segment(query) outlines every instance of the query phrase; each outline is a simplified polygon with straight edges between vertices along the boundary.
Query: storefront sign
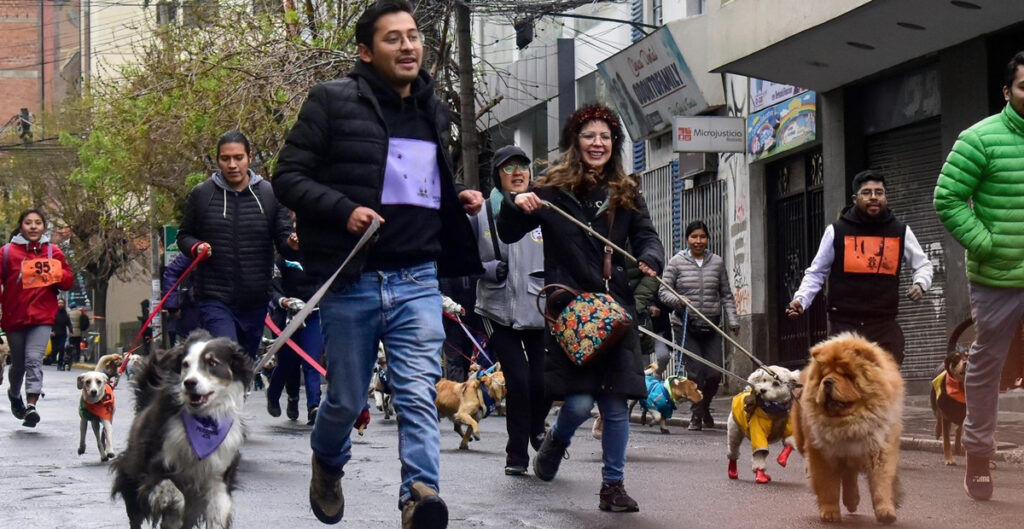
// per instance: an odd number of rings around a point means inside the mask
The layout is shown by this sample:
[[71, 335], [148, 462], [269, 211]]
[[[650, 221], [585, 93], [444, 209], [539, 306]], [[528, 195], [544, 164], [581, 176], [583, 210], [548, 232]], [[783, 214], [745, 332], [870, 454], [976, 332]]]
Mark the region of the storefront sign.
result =
[[755, 112], [776, 104], [806, 91], [806, 89], [754, 78], [749, 78], [750, 90], [750, 112]]
[[700, 116], [696, 117], [674, 117], [673, 150], [677, 152], [744, 152], [745, 146], [744, 138], [746, 123], [744, 118], [740, 117]]
[[752, 158], [748, 160], [750, 162], [786, 151], [815, 140], [816, 136], [816, 93], [809, 91], [756, 113], [750, 115], [747, 119], [747, 152]]
[[694, 116], [707, 109], [707, 104], [671, 34], [666, 27], [662, 27], [635, 44], [600, 63], [597, 67], [610, 90], [613, 99], [632, 140], [645, 139], [671, 127], [673, 116]]

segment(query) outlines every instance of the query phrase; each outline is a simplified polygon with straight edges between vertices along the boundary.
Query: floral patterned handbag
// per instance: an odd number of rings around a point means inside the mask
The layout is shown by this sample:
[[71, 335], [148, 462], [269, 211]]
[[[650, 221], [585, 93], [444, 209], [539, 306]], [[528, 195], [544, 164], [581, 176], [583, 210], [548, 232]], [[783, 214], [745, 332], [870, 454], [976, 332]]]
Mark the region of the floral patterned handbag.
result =
[[[551, 284], [545, 286], [537, 295], [537, 308], [549, 323], [550, 331], [571, 362], [579, 366], [584, 366], [594, 361], [605, 351], [614, 347], [625, 335], [632, 324], [632, 319], [627, 310], [607, 293], [597, 292], [582, 292], [563, 284]], [[606, 288], [611, 277], [611, 261], [612, 249], [606, 245], [604, 257], [604, 276]], [[572, 296], [571, 301], [556, 315], [551, 305], [554, 299], [566, 296]], [[614, 209], [608, 213], [610, 227], [614, 221]], [[543, 308], [541, 299], [547, 296]]]

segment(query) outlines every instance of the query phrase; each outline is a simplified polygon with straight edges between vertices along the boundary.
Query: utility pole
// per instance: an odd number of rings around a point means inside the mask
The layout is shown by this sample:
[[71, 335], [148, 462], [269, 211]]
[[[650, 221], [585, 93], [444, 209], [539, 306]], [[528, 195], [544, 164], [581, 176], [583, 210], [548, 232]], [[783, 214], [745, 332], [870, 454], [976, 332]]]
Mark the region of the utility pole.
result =
[[82, 5], [82, 28], [81, 46], [82, 68], [82, 95], [89, 95], [91, 76], [91, 57], [92, 53], [91, 46], [91, 4], [90, 0], [83, 0]]
[[479, 189], [479, 139], [476, 128], [475, 93], [473, 82], [473, 67], [472, 48], [470, 28], [471, 24], [468, 2], [455, 2], [456, 35], [458, 49], [459, 71], [461, 128], [460, 126], [461, 156], [463, 171], [463, 183], [473, 189]]

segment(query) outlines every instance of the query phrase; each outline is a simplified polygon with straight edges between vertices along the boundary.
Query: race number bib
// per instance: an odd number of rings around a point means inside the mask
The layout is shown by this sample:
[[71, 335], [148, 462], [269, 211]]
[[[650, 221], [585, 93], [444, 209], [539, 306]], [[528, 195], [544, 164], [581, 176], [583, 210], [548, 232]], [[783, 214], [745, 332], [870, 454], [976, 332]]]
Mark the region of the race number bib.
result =
[[58, 283], [63, 276], [62, 269], [62, 265], [59, 260], [51, 258], [38, 258], [36, 259], [27, 259], [22, 262], [22, 269], [21, 273], [22, 283], [22, 288], [26, 289], [46, 287]]

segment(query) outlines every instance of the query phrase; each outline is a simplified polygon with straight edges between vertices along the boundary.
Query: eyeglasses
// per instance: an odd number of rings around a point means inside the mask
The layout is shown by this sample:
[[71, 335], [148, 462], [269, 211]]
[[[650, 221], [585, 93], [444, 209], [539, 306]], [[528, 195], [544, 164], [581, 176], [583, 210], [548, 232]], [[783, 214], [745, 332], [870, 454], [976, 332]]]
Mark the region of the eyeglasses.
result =
[[516, 163], [510, 163], [501, 167], [502, 171], [507, 174], [511, 174], [517, 169], [521, 171], [529, 172], [530, 168], [530, 164]]
[[590, 142], [594, 142], [599, 139], [603, 143], [611, 143], [613, 139], [612, 135], [607, 133], [603, 133], [599, 135], [593, 132], [583, 132], [578, 135], [579, 138], [585, 141]]
[[857, 193], [864, 198], [871, 198], [872, 194], [876, 197], [882, 197], [886, 194], [884, 189], [879, 188], [874, 190], [870, 189], [863, 189]]

